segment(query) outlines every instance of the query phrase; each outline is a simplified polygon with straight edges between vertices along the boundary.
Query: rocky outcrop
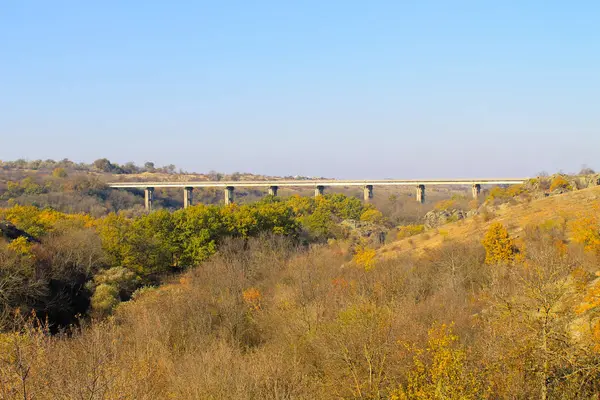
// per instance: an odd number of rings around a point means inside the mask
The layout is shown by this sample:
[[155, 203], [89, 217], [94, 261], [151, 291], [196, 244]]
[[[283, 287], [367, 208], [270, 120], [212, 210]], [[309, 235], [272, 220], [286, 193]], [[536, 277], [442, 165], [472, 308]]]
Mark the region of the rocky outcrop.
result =
[[[589, 188], [600, 185], [600, 174], [593, 173], [595, 174], [579, 175], [553, 174], [549, 176], [534, 178], [527, 181], [523, 185], [526, 191], [534, 198], [538, 198], [561, 194], [576, 190]], [[552, 184], [557, 180], [561, 180], [566, 184], [558, 186]]]
[[349, 220], [344, 220], [339, 224], [349, 233], [349, 237], [358, 239], [363, 238], [368, 238], [378, 243], [383, 243], [387, 235], [388, 229], [381, 225], [371, 222], [353, 220], [347, 219]]
[[33, 242], [39, 241], [33, 237], [26, 232], [17, 228], [16, 226], [11, 223], [7, 221], [0, 221], [0, 236], [11, 241], [20, 237], [25, 237], [28, 241]]
[[424, 225], [426, 229], [432, 229], [447, 223], [457, 221], [463, 219], [467, 217], [467, 213], [465, 211], [457, 209], [450, 209], [446, 210], [433, 210], [428, 212], [424, 217]]
[[590, 175], [585, 175], [577, 177], [582, 188], [587, 188], [591, 187], [598, 186], [600, 185], [600, 174], [592, 174]]

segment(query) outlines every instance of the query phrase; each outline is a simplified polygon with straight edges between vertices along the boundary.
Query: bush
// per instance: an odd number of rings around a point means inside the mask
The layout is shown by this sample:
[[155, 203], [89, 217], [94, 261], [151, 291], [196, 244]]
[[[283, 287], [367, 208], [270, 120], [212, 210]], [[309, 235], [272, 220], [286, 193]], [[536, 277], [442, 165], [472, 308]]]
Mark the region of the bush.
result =
[[375, 263], [376, 251], [373, 249], [362, 245], [358, 245], [353, 256], [353, 260], [358, 266], [363, 267], [365, 271], [369, 271], [375, 267]]
[[65, 169], [60, 167], [56, 168], [55, 168], [52, 173], [52, 176], [56, 178], [66, 178], [68, 175]]
[[432, 326], [428, 333], [428, 339], [426, 348], [413, 348], [409, 344], [405, 346], [414, 352], [413, 365], [408, 375], [408, 384], [392, 394], [391, 399], [396, 400], [421, 399], [461, 399], [465, 400], [486, 398], [485, 376], [467, 363], [467, 350], [458, 343], [458, 336], [453, 333], [451, 328], [444, 324]]
[[425, 227], [422, 223], [421, 225], [408, 225], [402, 226], [398, 228], [397, 239], [401, 239], [419, 234], [425, 231]]
[[600, 225], [596, 217], [591, 216], [589, 217], [584, 217], [571, 222], [570, 225], [572, 232], [573, 241], [583, 245], [586, 251], [595, 252], [600, 254]]
[[376, 209], [368, 209], [361, 214], [360, 219], [360, 220], [365, 222], [382, 223], [384, 222], [384, 217], [381, 211], [380, 211]]
[[573, 190], [573, 188], [569, 183], [563, 176], [559, 175], [552, 179], [549, 190], [554, 191], [558, 189], [571, 190]]
[[443, 211], [455, 208], [457, 207], [457, 203], [455, 199], [446, 199], [448, 200], [444, 200], [437, 202], [433, 207], [437, 210]]
[[511, 239], [507, 230], [501, 223], [497, 222], [492, 224], [489, 228], [483, 240], [483, 245], [486, 251], [486, 264], [509, 263], [513, 261], [516, 253], [516, 247], [512, 238]]
[[105, 284], [115, 287], [118, 291], [119, 295], [125, 298], [129, 298], [134, 291], [139, 285], [140, 279], [131, 271], [122, 267], [113, 267], [99, 272], [94, 278], [94, 283], [98, 286]]
[[96, 287], [94, 294], [91, 300], [91, 305], [94, 312], [100, 315], [106, 315], [111, 313], [113, 309], [120, 301], [118, 295], [118, 289], [114, 286], [110, 284], [105, 284], [103, 283]]
[[516, 197], [524, 193], [525, 193], [525, 189], [523, 185], [512, 185], [505, 188], [499, 187], [493, 187], [489, 192], [487, 199], [490, 200], [508, 200], [512, 198]]

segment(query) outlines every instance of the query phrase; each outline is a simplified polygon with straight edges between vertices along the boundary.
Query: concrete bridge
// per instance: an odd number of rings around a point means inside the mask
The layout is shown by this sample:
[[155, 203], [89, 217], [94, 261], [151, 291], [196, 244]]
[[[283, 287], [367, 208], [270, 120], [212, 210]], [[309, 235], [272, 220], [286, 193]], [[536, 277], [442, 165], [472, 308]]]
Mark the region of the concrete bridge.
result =
[[385, 180], [281, 180], [259, 181], [208, 181], [186, 182], [119, 182], [107, 184], [112, 188], [136, 188], [145, 190], [145, 208], [151, 211], [154, 198], [154, 188], [182, 188], [184, 196], [184, 207], [192, 206], [192, 194], [194, 188], [223, 188], [225, 197], [225, 205], [234, 202], [234, 187], [266, 188], [269, 195], [276, 196], [280, 187], [313, 187], [315, 191], [315, 196], [323, 195], [326, 187], [341, 187], [358, 186], [363, 188], [365, 203], [374, 197], [374, 186], [414, 186], [416, 190], [416, 200], [423, 204], [425, 200], [425, 187], [434, 185], [471, 186], [473, 198], [477, 198], [480, 194], [482, 185], [511, 185], [524, 183], [528, 178], [505, 179], [448, 179], [426, 180], [395, 180], [391, 179]]

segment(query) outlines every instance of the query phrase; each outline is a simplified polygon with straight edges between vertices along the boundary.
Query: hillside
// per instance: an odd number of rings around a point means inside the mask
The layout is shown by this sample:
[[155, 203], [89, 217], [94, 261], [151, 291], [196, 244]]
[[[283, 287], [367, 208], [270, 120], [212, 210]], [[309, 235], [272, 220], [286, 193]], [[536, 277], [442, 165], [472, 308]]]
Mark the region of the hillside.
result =
[[[378, 260], [373, 249], [349, 246], [342, 239], [308, 246], [281, 235], [233, 235], [226, 232], [256, 230], [251, 221], [273, 208], [268, 201], [254, 210], [249, 207], [210, 209], [192, 207], [175, 214], [176, 230], [166, 210], [129, 222], [112, 216], [98, 226], [113, 247], [105, 248], [120, 261], [94, 277], [92, 307], [112, 314], [109, 318], [89, 320], [66, 334], [51, 334], [46, 326], [15, 314], [17, 330], [0, 333], [0, 398], [21, 398], [25, 389], [31, 398], [232, 399], [433, 399], [596, 398], [600, 392], [600, 284], [597, 277], [600, 252], [600, 225], [597, 218], [586, 220], [584, 241], [568, 239], [565, 229], [583, 216], [597, 217], [600, 188], [592, 188], [510, 206], [501, 204], [494, 214], [481, 214], [383, 247]], [[75, 260], [69, 247], [77, 239], [77, 259], [102, 258], [92, 238], [95, 223], [89, 219], [77, 220], [44, 211], [37, 215], [28, 212], [12, 220], [40, 230], [39, 222], [56, 226], [39, 245], [16, 240], [0, 248], [2, 260], [13, 263], [7, 272], [38, 259], [45, 266], [60, 262], [65, 273], [71, 271]], [[196, 266], [158, 286], [147, 282], [141, 288], [130, 272], [141, 269], [156, 270], [147, 263], [161, 261], [163, 252], [175, 252], [180, 263], [197, 256]], [[216, 250], [212, 247], [187, 248], [201, 238], [207, 227], [198, 223], [216, 220], [225, 226], [212, 228], [224, 235]], [[481, 240], [493, 222], [500, 222], [510, 230], [490, 242], [505, 258], [493, 260]], [[119, 304], [109, 297], [139, 287]], [[65, 237], [63, 231], [67, 222], [84, 227]], [[314, 223], [326, 215], [314, 209]], [[360, 202], [344, 199], [351, 210]], [[149, 250], [160, 250], [155, 257], [147, 258]], [[280, 232], [282, 228], [268, 225], [266, 230]], [[516, 249], [509, 236], [518, 237]], [[125, 229], [119, 237], [116, 223]], [[296, 227], [293, 219], [284, 226]], [[211, 249], [211, 257], [201, 256]]]
[[553, 221], [559, 224], [587, 215], [597, 215], [600, 210], [600, 187], [593, 187], [513, 205], [506, 203], [487, 212], [481, 212], [477, 215], [451, 223], [446, 224], [436, 229], [390, 243], [379, 249], [379, 256], [383, 258], [391, 258], [406, 254], [421, 255], [428, 251], [439, 247], [449, 240], [461, 241], [480, 240], [491, 224], [498, 222], [502, 223], [514, 237], [518, 238], [526, 227], [541, 224], [547, 221]]
[[[419, 204], [406, 192], [377, 192], [383, 213], [358, 197], [338, 194], [268, 197], [252, 203], [249, 195], [233, 205], [199, 205], [181, 209], [176, 199], [181, 192], [158, 193], [166, 200], [153, 213], [135, 208], [141, 193], [106, 189], [106, 179], [189, 179], [191, 175], [148, 172], [133, 174], [71, 170], [47, 174], [21, 170], [8, 172], [6, 188], [0, 194], [9, 207], [0, 208], [0, 399], [53, 399], [58, 398], [121, 399], [434, 399], [597, 398], [600, 393], [600, 218], [600, 187], [587, 188], [593, 182], [572, 183], [569, 176], [557, 175], [515, 186], [488, 188], [476, 202], [462, 190], [433, 192], [443, 201]], [[389, 233], [426, 232], [382, 246], [382, 229]], [[83, 213], [78, 198], [96, 205], [97, 216]], [[445, 224], [431, 215], [446, 213], [461, 220]], [[77, 214], [60, 212], [55, 208], [77, 206]], [[410, 225], [394, 226], [398, 221], [414, 221]]]
[[[111, 212], [123, 211], [133, 215], [142, 215], [144, 211], [144, 191], [139, 189], [110, 189], [106, 183], [125, 181], [174, 181], [179, 182], [215, 180], [226, 180], [241, 181], [248, 180], [305, 179], [306, 177], [281, 177], [242, 173], [225, 174], [213, 171], [205, 173], [176, 172], [175, 166], [155, 167], [151, 162], [142, 167], [131, 163], [120, 165], [113, 163], [106, 159], [100, 159], [91, 164], [75, 163], [66, 159], [61, 161], [45, 160], [29, 161], [21, 160], [0, 162], [0, 208], [15, 205], [32, 205], [43, 208], [47, 207], [66, 213], [87, 213], [99, 218]], [[372, 204], [383, 212], [392, 225], [416, 221], [432, 208], [435, 202], [452, 196], [467, 197], [469, 188], [439, 187], [428, 189], [425, 205], [415, 202], [415, 187], [376, 187]], [[176, 210], [183, 207], [183, 190], [174, 188], [163, 188], [155, 191], [154, 209]], [[216, 188], [196, 188], [192, 199], [195, 204], [223, 204], [223, 190]], [[266, 189], [236, 187], [235, 202], [243, 204], [258, 201], [266, 195]], [[278, 195], [283, 198], [294, 196], [314, 196], [314, 188], [281, 188]], [[326, 188], [326, 193], [338, 193], [362, 199], [363, 195], [362, 188], [355, 187]]]

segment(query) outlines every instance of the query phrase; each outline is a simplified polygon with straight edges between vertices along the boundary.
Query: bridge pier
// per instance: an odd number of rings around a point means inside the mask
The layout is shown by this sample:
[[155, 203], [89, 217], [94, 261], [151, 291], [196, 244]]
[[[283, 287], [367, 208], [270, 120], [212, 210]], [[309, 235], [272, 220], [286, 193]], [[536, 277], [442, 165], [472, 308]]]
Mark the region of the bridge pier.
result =
[[268, 190], [268, 194], [271, 196], [277, 196], [278, 190], [278, 186], [269, 186]]
[[315, 197], [318, 197], [323, 195], [324, 193], [324, 189], [325, 187], [321, 185], [317, 185], [315, 189]]
[[481, 190], [481, 185], [479, 184], [473, 184], [472, 187], [472, 194], [474, 199], [476, 199], [479, 197]]
[[417, 202], [418, 202], [422, 204], [425, 202], [425, 185], [421, 184], [417, 186], [416, 198]]
[[374, 194], [373, 189], [373, 185], [365, 185], [363, 195], [364, 193], [364, 200], [365, 202], [369, 202], [372, 199]]
[[145, 190], [145, 208], [147, 211], [151, 211], [152, 209], [153, 202], [154, 198], [154, 188], [152, 187], [146, 187]]
[[192, 206], [193, 194], [193, 188], [191, 187], [185, 187], [184, 190], [184, 208], [189, 208], [187, 207]]
[[225, 186], [224, 193], [225, 205], [228, 205], [233, 203], [234, 201], [234, 187], [232, 186], [227, 186], [226, 188]]

